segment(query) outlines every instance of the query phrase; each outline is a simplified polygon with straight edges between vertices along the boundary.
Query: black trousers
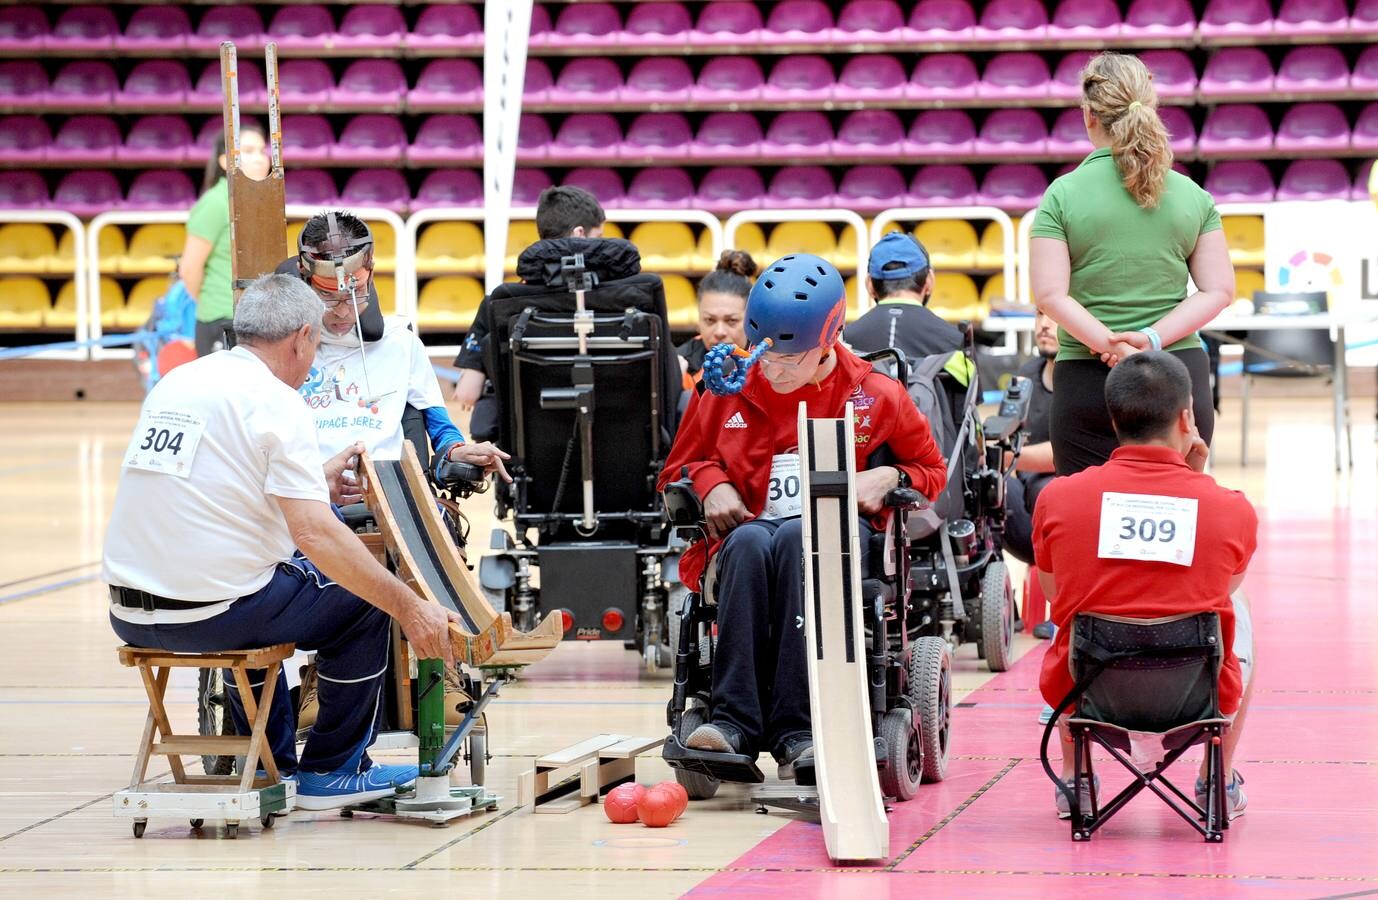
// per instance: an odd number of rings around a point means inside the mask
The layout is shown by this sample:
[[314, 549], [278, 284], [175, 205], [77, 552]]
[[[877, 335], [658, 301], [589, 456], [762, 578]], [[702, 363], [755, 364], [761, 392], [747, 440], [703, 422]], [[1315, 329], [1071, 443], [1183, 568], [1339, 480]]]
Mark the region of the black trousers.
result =
[[232, 318], [222, 318], [209, 321], [197, 321], [195, 328], [195, 346], [198, 357], [207, 355], [220, 349], [226, 349], [233, 346], [232, 323]]
[[1013, 473], [1005, 479], [1005, 501], [1004, 550], [1027, 565], [1033, 565], [1034, 560], [1032, 540], [1032, 518], [1039, 492], [1055, 477], [1050, 473]]
[[[1058, 361], [1054, 371], [1054, 388], [1051, 419], [1051, 438], [1057, 475], [1069, 475], [1105, 463], [1119, 444], [1112, 426], [1104, 395], [1104, 388], [1110, 369], [1097, 359]], [[1191, 375], [1195, 419], [1199, 433], [1208, 445], [1213, 441], [1214, 411], [1209, 359], [1202, 348], [1174, 351], [1175, 356], [1186, 365]]]

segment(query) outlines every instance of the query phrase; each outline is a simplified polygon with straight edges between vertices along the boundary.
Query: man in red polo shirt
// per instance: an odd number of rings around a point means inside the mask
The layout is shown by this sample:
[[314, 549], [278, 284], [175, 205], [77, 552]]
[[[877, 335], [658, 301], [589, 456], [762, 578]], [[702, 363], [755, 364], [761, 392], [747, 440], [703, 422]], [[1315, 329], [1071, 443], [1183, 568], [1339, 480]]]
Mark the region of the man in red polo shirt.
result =
[[[1045, 700], [1055, 707], [1073, 687], [1067, 647], [1075, 614], [1087, 612], [1146, 618], [1210, 611], [1218, 613], [1227, 651], [1219, 680], [1220, 711], [1235, 720], [1224, 742], [1225, 768], [1233, 773], [1226, 794], [1230, 818], [1241, 814], [1246, 802], [1240, 776], [1230, 768], [1248, 701], [1253, 655], [1249, 610], [1242, 594], [1236, 594], [1256, 545], [1257, 516], [1244, 494], [1222, 488], [1204, 470], [1209, 450], [1194, 426], [1190, 374], [1181, 362], [1167, 352], [1142, 352], [1124, 359], [1112, 370], [1105, 386], [1106, 402], [1121, 445], [1106, 464], [1051, 482], [1041, 494], [1034, 516], [1034, 548], [1043, 588], [1051, 599], [1056, 636], [1044, 659], [1040, 687]], [[1073, 767], [1070, 737], [1063, 728], [1063, 780], [1072, 785]], [[1060, 817], [1067, 817], [1067, 798], [1056, 791]], [[1204, 782], [1197, 780], [1197, 800], [1204, 804]], [[1138, 527], [1147, 519], [1153, 528]]]

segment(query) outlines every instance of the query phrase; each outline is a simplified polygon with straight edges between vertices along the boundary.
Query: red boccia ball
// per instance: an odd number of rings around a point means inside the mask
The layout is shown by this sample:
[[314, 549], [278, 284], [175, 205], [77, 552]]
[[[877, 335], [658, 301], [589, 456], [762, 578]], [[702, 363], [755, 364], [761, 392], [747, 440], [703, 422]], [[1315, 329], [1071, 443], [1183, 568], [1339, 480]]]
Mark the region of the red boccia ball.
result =
[[687, 809], [689, 801], [689, 797], [686, 789], [677, 781], [663, 781], [655, 788], [666, 790], [675, 795], [678, 800], [676, 818], [683, 814]]
[[630, 824], [638, 821], [638, 807], [640, 798], [646, 791], [641, 785], [629, 783], [617, 787], [608, 793], [604, 799], [604, 807], [605, 813], [610, 821], [616, 824]]
[[642, 823], [649, 827], [666, 827], [678, 816], [678, 796], [672, 792], [660, 787], [655, 787], [646, 791], [637, 801], [636, 809]]

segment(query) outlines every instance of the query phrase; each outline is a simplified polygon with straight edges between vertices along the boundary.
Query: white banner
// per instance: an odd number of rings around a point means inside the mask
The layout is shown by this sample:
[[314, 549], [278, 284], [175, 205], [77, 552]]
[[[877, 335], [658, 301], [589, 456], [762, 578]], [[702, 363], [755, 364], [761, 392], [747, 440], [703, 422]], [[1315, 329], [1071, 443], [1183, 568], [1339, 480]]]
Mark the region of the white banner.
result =
[[490, 291], [502, 282], [516, 161], [517, 145], [533, 0], [505, 0], [485, 3], [484, 108], [484, 177], [486, 290]]

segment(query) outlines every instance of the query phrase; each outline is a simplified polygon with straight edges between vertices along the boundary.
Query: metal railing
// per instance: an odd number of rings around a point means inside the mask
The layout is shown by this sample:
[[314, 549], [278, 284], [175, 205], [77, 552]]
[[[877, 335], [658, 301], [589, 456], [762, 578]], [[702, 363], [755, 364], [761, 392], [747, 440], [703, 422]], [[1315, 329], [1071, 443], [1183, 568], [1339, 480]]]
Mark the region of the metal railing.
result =
[[[86, 229], [78, 217], [68, 212], [53, 210], [0, 209], [0, 224], [36, 224], [59, 225], [68, 229], [73, 235], [74, 268], [73, 273], [76, 313], [73, 337], [74, 343], [81, 344], [89, 340], [87, 325], [88, 284], [85, 279], [87, 254]], [[64, 359], [82, 359], [88, 356], [88, 347], [79, 347], [72, 349], [42, 351], [32, 354], [31, 358]], [[13, 275], [30, 274], [14, 272]]]
[[[775, 210], [759, 209], [739, 212], [729, 217], [723, 227], [723, 239], [727, 247], [734, 247], [736, 233], [743, 224], [780, 224], [790, 222], [814, 222], [839, 223], [852, 226], [855, 235], [858, 273], [856, 280], [857, 291], [856, 310], [858, 315], [865, 312], [870, 305], [865, 279], [859, 275], [864, 270], [869, 252], [869, 247], [865, 222], [859, 214], [849, 210], [827, 209]], [[761, 265], [769, 264], [770, 260], [760, 260]]]
[[996, 207], [982, 206], [966, 206], [966, 207], [932, 208], [909, 207], [889, 209], [878, 214], [871, 224], [870, 239], [872, 246], [883, 236], [885, 226], [895, 222], [949, 221], [966, 221], [975, 220], [996, 222], [1000, 227], [1002, 234], [1002, 269], [1006, 291], [1014, 290], [1016, 265], [1015, 246], [1015, 226], [1009, 215]]

